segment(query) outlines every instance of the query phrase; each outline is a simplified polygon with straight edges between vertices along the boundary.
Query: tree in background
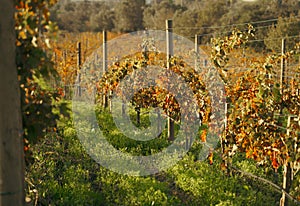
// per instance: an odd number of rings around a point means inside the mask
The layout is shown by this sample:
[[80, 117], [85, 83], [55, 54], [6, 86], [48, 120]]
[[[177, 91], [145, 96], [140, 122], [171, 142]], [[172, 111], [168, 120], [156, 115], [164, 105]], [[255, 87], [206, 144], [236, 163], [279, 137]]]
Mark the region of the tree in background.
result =
[[[192, 37], [196, 34], [202, 35], [207, 34], [202, 39], [202, 43], [208, 42], [212, 35], [221, 35], [225, 33], [229, 33], [234, 26], [240, 28], [240, 23], [268, 20], [265, 22], [260, 22], [256, 29], [256, 38], [261, 39], [265, 38], [268, 32], [267, 28], [277, 21], [269, 21], [281, 17], [283, 18], [293, 16], [297, 16], [300, 8], [300, 4], [298, 0], [290, 0], [286, 1], [278, 0], [264, 0], [249, 2], [238, 0], [229, 0], [225, 1], [221, 0], [198, 0], [194, 1], [190, 0], [158, 0], [149, 2], [146, 5], [144, 0], [135, 1], [133, 0], [111, 1], [81, 1], [61, 0], [58, 4], [54, 5], [51, 10], [51, 20], [58, 22], [59, 29], [73, 32], [92, 31], [98, 31], [105, 30], [119, 32], [128, 32], [140, 30], [144, 28], [153, 29], [165, 29], [165, 19], [173, 19], [174, 23], [174, 32], [187, 37]], [[250, 44], [258, 50], [266, 48], [264, 42], [260, 41]]]
[[224, 25], [229, 23], [230, 24], [236, 24], [240, 23], [257, 21], [272, 18], [276, 16], [274, 11], [276, 7], [269, 1], [264, 0], [260, 0], [260, 1], [247, 2], [241, 1], [236, 1], [230, 5], [230, 9], [228, 9], [228, 12], [223, 15], [221, 19], [222, 24]]
[[143, 18], [144, 23], [144, 27], [148, 29], [164, 29], [165, 27], [165, 20], [167, 19], [171, 19], [175, 18], [176, 14], [180, 14], [180, 11], [182, 11], [182, 7], [173, 3], [172, 2], [172, 1], [165, 0], [157, 4], [152, 4], [145, 9], [144, 12], [144, 20]]
[[272, 26], [268, 31], [267, 36], [267, 37], [264, 41], [265, 44], [267, 48], [273, 51], [280, 52], [281, 52], [281, 44], [282, 38], [285, 38], [289, 36], [294, 36], [294, 38], [288, 38], [286, 41], [286, 49], [289, 50], [293, 49], [295, 43], [294, 43], [297, 38], [297, 40], [299, 39], [300, 27], [300, 22], [298, 18], [299, 17], [292, 16], [288, 18], [279, 18], [277, 24]]
[[[205, 0], [203, 1], [198, 1], [190, 4], [187, 10], [183, 11], [180, 15], [176, 15], [174, 19], [175, 31], [182, 35], [191, 37], [197, 34], [208, 34], [216, 31], [212, 26], [218, 26], [222, 24], [221, 18], [227, 13], [229, 9], [228, 5], [226, 1], [221, 1], [217, 0], [211, 1]], [[208, 41], [208, 39], [212, 37], [210, 35], [207, 39], [203, 38], [203, 41]], [[178, 31], [175, 27], [179, 27]]]
[[143, 29], [143, 11], [145, 4], [145, 0], [124, 0], [115, 6], [115, 27], [116, 31], [123, 32], [128, 32], [137, 31]]
[[175, 15], [174, 20], [174, 32], [177, 34], [179, 34], [186, 37], [191, 37], [195, 35], [196, 34], [202, 33], [203, 32], [202, 29], [195, 28], [198, 23], [200, 13], [196, 10], [186, 10], [184, 11], [177, 11], [177, 15]]
[[76, 17], [77, 15], [76, 22], [77, 30], [80, 32], [86, 31], [90, 26], [90, 12], [92, 9], [91, 5], [88, 0], [84, 0], [84, 1], [77, 3], [77, 8], [75, 12]]
[[55, 14], [50, 18], [59, 23], [58, 24], [59, 28], [63, 30], [67, 30], [75, 32], [79, 32], [88, 30], [89, 28], [89, 19], [91, 15], [94, 16], [94, 15], [95, 14], [91, 13], [92, 7], [92, 6], [89, 2], [85, 1], [73, 2], [75, 1], [69, 1], [65, 3], [59, 3], [55, 5], [51, 11], [51, 12]]
[[51, 10], [51, 15], [50, 17], [52, 21], [57, 22], [60, 29], [62, 30], [66, 30], [76, 32], [74, 31], [79, 31], [80, 26], [82, 26], [82, 23], [78, 22], [78, 19], [76, 14], [77, 10], [77, 5], [78, 3], [71, 1], [69, 1], [65, 3], [58, 3], [53, 6]]
[[115, 27], [115, 16], [113, 11], [108, 4], [103, 2], [99, 2], [94, 8], [95, 10], [97, 10], [92, 12], [96, 14], [90, 16], [90, 24], [91, 30], [96, 32], [105, 30], [108, 31], [112, 31]]
[[269, 2], [273, 4], [273, 8], [276, 8], [272, 11], [275, 13], [277, 13], [277, 16], [284, 17], [289, 17], [291, 15], [298, 15], [300, 3], [298, 0], [284, 0], [286, 1], [280, 0], [275, 0], [275, 5], [273, 0], [273, 2], [271, 1]]

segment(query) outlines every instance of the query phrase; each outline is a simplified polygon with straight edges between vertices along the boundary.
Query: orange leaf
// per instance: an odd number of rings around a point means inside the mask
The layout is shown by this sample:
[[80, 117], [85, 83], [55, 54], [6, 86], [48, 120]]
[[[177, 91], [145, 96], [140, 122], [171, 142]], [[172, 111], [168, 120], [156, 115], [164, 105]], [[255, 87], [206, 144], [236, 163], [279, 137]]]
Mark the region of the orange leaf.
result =
[[273, 151], [273, 157], [271, 158], [272, 160], [272, 164], [273, 168], [277, 170], [279, 167], [279, 165], [276, 159], [276, 153], [277, 152]]
[[213, 152], [210, 152], [208, 158], [210, 166], [211, 165], [213, 164]]
[[228, 168], [227, 167], [225, 163], [226, 162], [222, 162], [220, 166], [221, 170], [224, 171]]
[[207, 131], [205, 130], [204, 129], [201, 135], [201, 140], [202, 142], [206, 142], [206, 139]]
[[272, 161], [272, 165], [274, 169], [278, 169], [279, 167], [279, 165], [276, 159], [273, 159]]
[[246, 158], [251, 158], [252, 157], [252, 153], [251, 155], [252, 151], [250, 150], [246, 150]]

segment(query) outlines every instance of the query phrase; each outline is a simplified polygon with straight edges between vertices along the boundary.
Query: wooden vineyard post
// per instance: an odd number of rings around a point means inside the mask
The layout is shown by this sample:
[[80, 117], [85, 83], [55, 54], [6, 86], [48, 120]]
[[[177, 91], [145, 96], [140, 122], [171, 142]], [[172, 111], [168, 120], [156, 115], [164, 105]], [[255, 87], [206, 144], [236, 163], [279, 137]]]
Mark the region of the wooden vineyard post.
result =
[[157, 116], [157, 134], [160, 134], [162, 130], [162, 125], [161, 116], [159, 108], [155, 108], [155, 109]]
[[[200, 68], [200, 58], [199, 49], [199, 45], [201, 42], [201, 35], [200, 37], [197, 33], [195, 36], [195, 71], [199, 71], [200, 70], [199, 66]], [[199, 117], [199, 122], [200, 126], [202, 123], [201, 114], [200, 112], [198, 113]], [[187, 144], [188, 146], [185, 146], [187, 147], [189, 146], [190, 148], [191, 146], [192, 141], [191, 143], [190, 141], [189, 145]], [[203, 65], [204, 68], [207, 65]]]
[[[227, 125], [228, 120], [227, 116], [228, 112], [228, 106], [227, 99], [225, 96], [225, 106], [224, 104], [225, 108], [225, 112], [224, 110], [225, 115], [224, 122], [224, 140], [226, 139], [226, 135]], [[220, 141], [222, 153], [223, 155], [225, 151], [224, 149], [224, 146], [222, 137], [221, 136]]]
[[285, 66], [286, 62], [284, 57], [285, 51], [285, 40], [283, 37], [282, 41], [281, 50], [282, 57], [281, 62], [281, 67], [280, 82], [280, 86], [281, 94], [283, 94], [283, 90], [285, 78], [285, 70], [286, 64]]
[[138, 105], [135, 109], [137, 113], [136, 120], [138, 126], [140, 126], [140, 108]]
[[77, 94], [80, 98], [81, 94], [81, 85], [80, 87], [81, 79], [81, 57], [82, 59], [81, 52], [81, 42], [78, 42], [77, 45], [77, 64], [78, 72], [77, 87]]
[[195, 38], [195, 69], [197, 72], [199, 65], [199, 50], [200, 36], [199, 37], [196, 33]]
[[[64, 83], [64, 95], [65, 99], [67, 99], [69, 95], [68, 96], [69, 93], [68, 88], [66, 84], [66, 80]], [[67, 57], [67, 51], [65, 51], [67, 50], [63, 51], [63, 66], [66, 67], [67, 63], [67, 59], [66, 61]]]
[[[103, 76], [107, 70], [107, 32], [105, 31], [103, 31], [103, 36], [102, 34], [103, 42], [103, 61], [102, 59], [103, 63], [102, 74]], [[103, 101], [102, 99], [103, 103], [103, 107], [106, 108], [108, 107], [108, 99], [106, 94], [103, 94]], [[109, 94], [110, 96], [110, 91]], [[111, 109], [111, 106], [110, 107]]]
[[86, 38], [85, 44], [84, 55], [84, 59], [83, 57], [84, 61], [86, 61], [87, 57], [88, 49], [89, 41], [88, 43], [88, 38]]
[[[173, 46], [173, 38], [172, 20], [166, 20], [166, 30], [167, 48], [167, 67], [168, 73], [170, 70], [170, 57], [174, 55]], [[168, 113], [168, 121], [167, 119], [168, 125], [168, 140], [172, 141], [175, 139], [174, 132], [174, 122], [170, 116], [170, 113]]]
[[[280, 92], [282, 97], [280, 98], [283, 98], [283, 90], [284, 86], [285, 74], [285, 61], [284, 57], [285, 51], [285, 40], [283, 37], [282, 41], [281, 50], [281, 56], [282, 54], [281, 61], [281, 65], [280, 80]], [[282, 114], [283, 107], [281, 105], [280, 110], [280, 114]]]
[[109, 111], [112, 112], [113, 106], [112, 105], [112, 101], [113, 93], [110, 89], [109, 94], [109, 99], [108, 97], [109, 101]]
[[[288, 161], [289, 160], [285, 160], [283, 167], [283, 178], [282, 189], [286, 191], [284, 192], [282, 192], [282, 196], [280, 200], [280, 206], [287, 206], [288, 204], [288, 199], [286, 199], [286, 195], [285, 192], [287, 192], [288, 194], [291, 185], [292, 171], [291, 167]], [[287, 134], [286, 132], [287, 138], [290, 134], [290, 129], [289, 129], [291, 122], [291, 117], [289, 114], [287, 124]]]

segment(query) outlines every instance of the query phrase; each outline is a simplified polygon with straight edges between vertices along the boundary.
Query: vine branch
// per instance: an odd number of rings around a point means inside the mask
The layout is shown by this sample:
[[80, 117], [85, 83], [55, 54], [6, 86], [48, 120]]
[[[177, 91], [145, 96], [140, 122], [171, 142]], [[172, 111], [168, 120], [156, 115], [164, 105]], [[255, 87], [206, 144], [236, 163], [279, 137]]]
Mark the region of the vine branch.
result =
[[274, 187], [276, 190], [277, 191], [281, 193], [281, 192], [285, 193], [286, 196], [295, 203], [299, 205], [300, 205], [300, 202], [292, 196], [287, 192], [280, 186], [279, 186], [272, 182], [264, 178], [257, 176], [253, 174], [239, 169], [233, 166], [231, 166], [232, 169], [240, 173], [261, 181]]

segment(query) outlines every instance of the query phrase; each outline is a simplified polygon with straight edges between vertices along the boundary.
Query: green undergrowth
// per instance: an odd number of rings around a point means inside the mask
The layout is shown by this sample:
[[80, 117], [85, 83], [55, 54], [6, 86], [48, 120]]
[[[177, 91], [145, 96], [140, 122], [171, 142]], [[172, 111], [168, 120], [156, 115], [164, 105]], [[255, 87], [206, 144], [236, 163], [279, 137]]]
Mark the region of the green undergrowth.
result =
[[[220, 168], [221, 158], [217, 152], [214, 155], [214, 162], [211, 166], [207, 160], [201, 161], [197, 160], [198, 154], [202, 147], [199, 142], [194, 143], [189, 153], [175, 165], [167, 170], [146, 177], [122, 175], [111, 171], [95, 162], [86, 152], [79, 139], [71, 121], [65, 121], [57, 133], [50, 133], [32, 147], [32, 161], [26, 167], [26, 193], [28, 205], [129, 205], [198, 205], [278, 205], [280, 195], [267, 186], [239, 174], [226, 174]], [[114, 124], [110, 114], [106, 111], [97, 113], [100, 128], [105, 129], [104, 133], [110, 143], [119, 149], [128, 148], [126, 152], [133, 154], [142, 154], [147, 155], [160, 150], [170, 144], [166, 139], [166, 133], [148, 144], [123, 137]], [[252, 162], [239, 157], [235, 163], [241, 168], [253, 173], [264, 175], [264, 170], [258, 167]], [[142, 116], [142, 121], [148, 117]]]

